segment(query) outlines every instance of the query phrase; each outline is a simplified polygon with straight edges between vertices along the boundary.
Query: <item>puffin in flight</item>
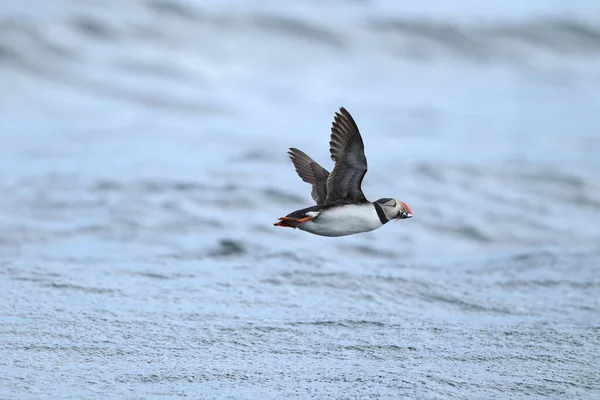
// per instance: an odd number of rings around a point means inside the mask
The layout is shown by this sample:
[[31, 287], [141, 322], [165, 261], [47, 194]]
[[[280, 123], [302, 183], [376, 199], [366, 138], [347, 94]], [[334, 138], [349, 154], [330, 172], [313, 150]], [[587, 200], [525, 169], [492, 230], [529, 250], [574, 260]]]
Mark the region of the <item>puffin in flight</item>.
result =
[[313, 186], [311, 195], [317, 205], [295, 211], [278, 219], [274, 226], [297, 228], [316, 235], [333, 237], [344, 236], [375, 230], [392, 220], [412, 218], [412, 212], [406, 204], [392, 198], [384, 198], [371, 202], [366, 199], [361, 189], [361, 183], [367, 171], [367, 162], [364, 152], [364, 144], [358, 128], [353, 118], [345, 108], [341, 107], [335, 116], [331, 129], [330, 152], [334, 165], [333, 171], [330, 173], [302, 151], [291, 147], [288, 153], [300, 178]]

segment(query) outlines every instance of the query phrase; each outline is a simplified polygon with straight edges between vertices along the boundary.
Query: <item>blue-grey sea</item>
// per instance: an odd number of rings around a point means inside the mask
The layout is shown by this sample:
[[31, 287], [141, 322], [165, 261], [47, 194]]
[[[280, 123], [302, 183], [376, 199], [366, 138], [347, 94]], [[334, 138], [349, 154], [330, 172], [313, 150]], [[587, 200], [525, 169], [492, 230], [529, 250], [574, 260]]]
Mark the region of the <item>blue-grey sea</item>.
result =
[[[0, 399], [600, 399], [600, 1], [488, 1], [306, 0], [290, 2], [237, 0], [2, 0], [0, 7]], [[415, 216], [368, 233], [331, 239], [272, 225], [279, 217], [313, 204], [309, 186], [298, 178], [285, 151], [297, 146], [331, 170], [328, 145], [332, 117], [341, 105], [352, 113], [362, 133], [369, 165], [363, 188], [368, 200], [391, 196], [408, 204]]]

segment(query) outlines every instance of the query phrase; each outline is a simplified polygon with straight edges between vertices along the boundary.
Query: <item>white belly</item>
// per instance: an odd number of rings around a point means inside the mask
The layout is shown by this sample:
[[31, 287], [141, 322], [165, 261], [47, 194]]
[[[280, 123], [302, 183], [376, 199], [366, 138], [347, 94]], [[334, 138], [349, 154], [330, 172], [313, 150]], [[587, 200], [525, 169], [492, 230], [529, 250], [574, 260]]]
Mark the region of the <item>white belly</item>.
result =
[[374, 206], [371, 204], [363, 204], [359, 205], [347, 205], [337, 208], [328, 209], [320, 214], [316, 219], [302, 223], [298, 228], [317, 235], [337, 237], [375, 230], [382, 226]]

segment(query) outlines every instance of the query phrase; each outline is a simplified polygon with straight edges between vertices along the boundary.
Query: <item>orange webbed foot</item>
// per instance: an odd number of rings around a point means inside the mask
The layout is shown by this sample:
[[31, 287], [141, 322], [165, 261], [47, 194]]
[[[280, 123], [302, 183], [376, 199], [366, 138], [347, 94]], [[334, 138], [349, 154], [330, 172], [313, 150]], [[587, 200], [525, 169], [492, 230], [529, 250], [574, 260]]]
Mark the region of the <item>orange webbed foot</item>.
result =
[[278, 218], [278, 222], [274, 223], [274, 226], [288, 227], [293, 228], [297, 228], [300, 224], [313, 219], [312, 217], [308, 216], [305, 217], [297, 219], [288, 217], [282, 217]]

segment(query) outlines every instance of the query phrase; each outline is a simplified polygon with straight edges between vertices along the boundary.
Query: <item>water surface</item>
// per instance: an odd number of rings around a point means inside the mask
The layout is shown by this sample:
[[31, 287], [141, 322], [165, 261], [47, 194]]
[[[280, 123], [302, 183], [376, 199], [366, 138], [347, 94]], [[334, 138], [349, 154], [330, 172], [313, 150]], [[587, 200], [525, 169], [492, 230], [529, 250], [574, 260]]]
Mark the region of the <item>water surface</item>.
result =
[[[599, 398], [600, 388], [597, 360], [600, 356], [600, 143], [596, 117], [600, 106], [600, 8], [595, 2], [532, 2], [510, 6], [503, 2], [404, 2], [303, 1], [286, 7], [267, 2], [155, 1], [20, 2], [9, 0], [0, 9], [0, 248], [0, 397], [5, 398], [500, 398]], [[324, 238], [271, 226], [278, 216], [311, 205], [310, 188], [297, 177], [286, 155], [287, 147], [298, 147], [330, 169], [328, 128], [339, 105], [350, 110], [363, 134], [369, 165], [363, 188], [368, 198], [395, 197], [409, 204], [416, 217], [365, 234], [341, 238]]]

